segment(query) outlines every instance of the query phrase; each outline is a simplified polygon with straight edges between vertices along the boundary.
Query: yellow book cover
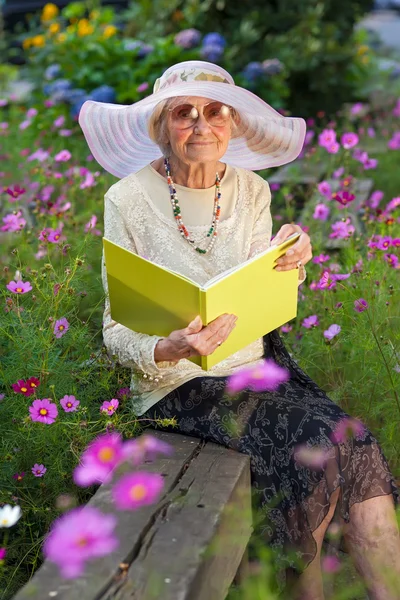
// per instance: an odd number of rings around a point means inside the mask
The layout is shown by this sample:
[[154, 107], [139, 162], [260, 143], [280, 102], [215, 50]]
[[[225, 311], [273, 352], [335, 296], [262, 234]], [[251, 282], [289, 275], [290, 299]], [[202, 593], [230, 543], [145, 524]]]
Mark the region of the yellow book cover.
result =
[[300, 234], [294, 234], [280, 245], [271, 247], [245, 262], [218, 275], [202, 286], [182, 275], [165, 267], [155, 264], [103, 237], [103, 241], [112, 319], [136, 332], [166, 337], [174, 330], [185, 328], [199, 314], [205, 326], [223, 313], [232, 313], [238, 317], [235, 327], [226, 341], [209, 356], [194, 356], [189, 359], [205, 371], [232, 354], [295, 317], [297, 313], [298, 279], [298, 269], [277, 272], [273, 267], [276, 261], [298, 238]]

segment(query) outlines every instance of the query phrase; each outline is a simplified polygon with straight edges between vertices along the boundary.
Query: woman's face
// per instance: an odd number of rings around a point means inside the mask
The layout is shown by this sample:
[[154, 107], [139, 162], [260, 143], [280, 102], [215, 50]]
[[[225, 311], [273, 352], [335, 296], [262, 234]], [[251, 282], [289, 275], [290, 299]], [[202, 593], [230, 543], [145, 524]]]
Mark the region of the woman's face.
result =
[[224, 124], [220, 125], [211, 125], [206, 119], [203, 112], [203, 107], [207, 113], [206, 105], [213, 101], [209, 99], [201, 97], [178, 98], [169, 106], [170, 110], [182, 104], [187, 105], [193, 105], [198, 111], [198, 118], [192, 126], [185, 128], [181, 128], [181, 125], [174, 115], [172, 111], [168, 110], [166, 118], [167, 119], [166, 136], [171, 148], [171, 153], [175, 158], [184, 163], [213, 162], [218, 162], [225, 153], [229, 143], [231, 135], [231, 118], [228, 118]]

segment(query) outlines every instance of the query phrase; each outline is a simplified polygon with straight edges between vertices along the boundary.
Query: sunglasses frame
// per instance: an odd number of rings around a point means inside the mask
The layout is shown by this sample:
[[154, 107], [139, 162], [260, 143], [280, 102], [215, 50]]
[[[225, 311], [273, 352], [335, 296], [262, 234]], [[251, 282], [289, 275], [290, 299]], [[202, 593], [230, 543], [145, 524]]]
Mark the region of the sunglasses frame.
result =
[[[212, 101], [202, 106], [204, 107], [203, 108], [203, 112], [205, 108], [211, 104], [215, 103], [219, 103], [223, 106], [225, 106], [229, 109], [230, 113], [230, 117], [232, 118], [232, 111], [234, 110], [232, 106], [223, 103], [218, 101]], [[192, 106], [192, 108], [195, 108], [198, 112], [198, 108], [194, 105], [189, 102], [179, 104], [172, 108], [167, 108], [168, 112], [172, 112], [179, 108], [179, 107], [187, 105]], [[195, 123], [186, 127], [181, 129], [188, 129], [191, 127], [195, 126], [199, 117], [199, 114], [195, 120]], [[206, 118], [207, 123], [213, 127], [214, 126], [210, 124]]]

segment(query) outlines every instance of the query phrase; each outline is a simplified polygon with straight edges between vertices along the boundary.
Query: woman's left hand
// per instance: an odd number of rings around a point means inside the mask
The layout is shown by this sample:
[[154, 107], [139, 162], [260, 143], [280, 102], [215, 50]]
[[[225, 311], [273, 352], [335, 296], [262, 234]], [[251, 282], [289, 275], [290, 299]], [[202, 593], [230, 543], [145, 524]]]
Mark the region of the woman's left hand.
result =
[[312, 248], [310, 238], [298, 225], [284, 224], [280, 229], [270, 244], [273, 246], [282, 243], [292, 234], [298, 232], [301, 234], [296, 243], [282, 256], [276, 261], [276, 271], [285, 271], [298, 268], [299, 260], [303, 266], [312, 259]]

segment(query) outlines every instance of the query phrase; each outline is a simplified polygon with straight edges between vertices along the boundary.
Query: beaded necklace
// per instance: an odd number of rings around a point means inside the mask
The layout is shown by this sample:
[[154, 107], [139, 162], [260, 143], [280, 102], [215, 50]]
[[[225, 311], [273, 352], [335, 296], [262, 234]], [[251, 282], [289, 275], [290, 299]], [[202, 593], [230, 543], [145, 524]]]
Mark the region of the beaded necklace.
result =
[[207, 235], [211, 239], [206, 249], [202, 249], [195, 245], [194, 240], [190, 238], [188, 231], [183, 222], [180, 208], [175, 187], [171, 175], [170, 163], [168, 159], [164, 157], [164, 164], [170, 193], [170, 197], [174, 216], [179, 230], [181, 234], [194, 248], [199, 254], [206, 254], [211, 250], [216, 240], [218, 224], [220, 215], [220, 205], [221, 191], [220, 178], [218, 172], [216, 173], [214, 206], [213, 211], [212, 223]]

